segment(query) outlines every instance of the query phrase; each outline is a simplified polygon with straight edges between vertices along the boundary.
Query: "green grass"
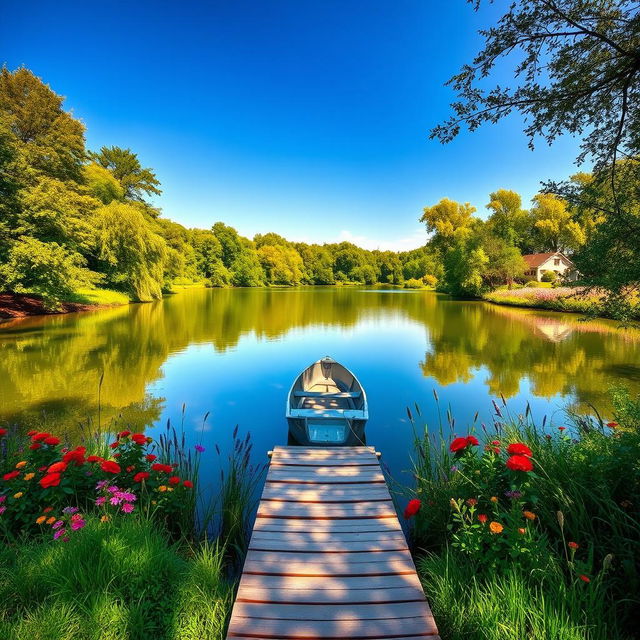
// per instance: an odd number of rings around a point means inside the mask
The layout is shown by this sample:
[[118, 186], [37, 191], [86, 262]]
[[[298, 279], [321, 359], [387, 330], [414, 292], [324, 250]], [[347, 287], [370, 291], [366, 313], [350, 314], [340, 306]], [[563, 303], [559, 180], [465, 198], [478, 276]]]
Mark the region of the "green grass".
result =
[[223, 550], [215, 545], [204, 543], [194, 549], [184, 546], [172, 545], [152, 522], [141, 518], [130, 518], [107, 523], [92, 521], [82, 532], [65, 543], [40, 540], [14, 548], [4, 547], [0, 553], [0, 637], [7, 640], [142, 640], [150, 638], [166, 640], [216, 640], [222, 638], [230, 609], [233, 589], [223, 570]]
[[478, 574], [474, 566], [461, 558], [457, 553], [447, 550], [440, 554], [428, 555], [419, 560], [418, 569], [442, 638], [450, 640], [563, 640], [608, 640], [619, 637], [618, 630], [609, 627], [607, 605], [597, 584], [593, 583], [587, 585], [578, 581], [568, 582], [560, 570], [552, 571], [543, 576], [532, 577], [513, 568], [503, 573], [486, 575]]
[[91, 289], [87, 288], [78, 290], [64, 302], [70, 302], [91, 305], [125, 305], [130, 303], [131, 299], [126, 293], [118, 291], [106, 289]]
[[[499, 440], [504, 453], [493, 460], [479, 445], [458, 458], [449, 451], [449, 429], [453, 432], [455, 423], [449, 410], [438, 431], [417, 437], [413, 468], [416, 481], [415, 495], [423, 505], [412, 526], [412, 542], [419, 558], [418, 569], [442, 635], [449, 640], [625, 640], [636, 635], [636, 613], [640, 604], [640, 465], [640, 399], [619, 388], [611, 392], [617, 426], [611, 429], [596, 418], [570, 417], [556, 426], [534, 423], [528, 410], [524, 416], [510, 416], [504, 404], [497, 405], [493, 428], [485, 427], [476, 434], [481, 441]], [[477, 501], [477, 510], [502, 523], [506, 529], [498, 535], [489, 535], [469, 508], [462, 509], [470, 516], [470, 529], [462, 529], [450, 499]], [[518, 441], [527, 444], [533, 452], [534, 473], [520, 475], [505, 470], [505, 446]], [[505, 492], [516, 488], [524, 492], [524, 505], [508, 499]], [[509, 542], [532, 537], [525, 554]], [[536, 520], [525, 525], [521, 509], [535, 511]], [[567, 545], [571, 541], [580, 544], [574, 555]], [[526, 527], [528, 532], [520, 538], [515, 527]], [[458, 436], [466, 436], [469, 430], [457, 428]], [[591, 578], [589, 584], [580, 579], [581, 574]]]

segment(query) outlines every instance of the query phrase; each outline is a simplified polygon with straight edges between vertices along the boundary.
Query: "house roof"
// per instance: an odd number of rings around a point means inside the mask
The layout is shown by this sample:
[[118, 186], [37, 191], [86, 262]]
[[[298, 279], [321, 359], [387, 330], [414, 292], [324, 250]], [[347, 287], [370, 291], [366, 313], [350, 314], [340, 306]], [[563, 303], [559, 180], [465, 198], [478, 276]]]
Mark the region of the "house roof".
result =
[[527, 254], [522, 256], [525, 261], [529, 267], [534, 268], [539, 267], [551, 258], [557, 256], [565, 260], [568, 264], [572, 265], [573, 263], [565, 256], [559, 252], [553, 252], [549, 253], [545, 253]]

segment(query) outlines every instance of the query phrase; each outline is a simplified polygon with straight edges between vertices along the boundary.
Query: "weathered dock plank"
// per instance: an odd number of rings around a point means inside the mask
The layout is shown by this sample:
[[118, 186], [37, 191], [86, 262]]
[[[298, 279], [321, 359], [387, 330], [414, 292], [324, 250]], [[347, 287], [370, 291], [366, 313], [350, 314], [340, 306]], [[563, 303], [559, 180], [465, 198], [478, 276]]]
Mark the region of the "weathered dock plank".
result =
[[336, 640], [346, 638], [369, 640], [418, 640], [422, 638], [439, 640], [437, 628], [422, 589], [375, 452], [370, 447], [324, 448], [276, 447], [273, 454], [233, 610], [227, 638], [235, 640]]

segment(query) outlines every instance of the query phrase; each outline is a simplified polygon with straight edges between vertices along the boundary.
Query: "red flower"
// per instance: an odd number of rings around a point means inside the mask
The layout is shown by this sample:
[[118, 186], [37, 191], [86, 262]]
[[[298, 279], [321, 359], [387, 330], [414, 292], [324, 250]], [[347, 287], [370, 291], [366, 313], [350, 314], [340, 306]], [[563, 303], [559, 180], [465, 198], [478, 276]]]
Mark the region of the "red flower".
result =
[[613, 429], [617, 427], [618, 427], [618, 423], [614, 421], [613, 421], [606, 423], [606, 426]]
[[117, 441], [115, 441], [111, 443], [110, 442], [109, 447], [112, 449], [114, 449], [118, 447], [120, 443]]
[[3, 428], [0, 428], [0, 437], [5, 436], [7, 434], [7, 430]]
[[177, 476], [173, 476], [169, 478], [168, 482], [172, 485], [176, 485], [180, 483], [181, 482], [181, 478]]
[[560, 431], [562, 431], [566, 430], [566, 427], [562, 426], [560, 427], [558, 427], [559, 432]]
[[572, 541], [568, 542], [568, 547], [575, 550], [579, 548], [579, 544], [575, 542], [570, 542]]
[[35, 450], [40, 449], [42, 445], [40, 443], [36, 442], [35, 442], [29, 446], [30, 451], [31, 450]]
[[148, 454], [145, 456], [147, 461], [152, 462], [157, 459], [157, 456], [152, 454]]
[[495, 446], [498, 446], [502, 443], [498, 440], [494, 440], [490, 442], [492, 443], [491, 444]]
[[507, 448], [507, 452], [512, 455], [520, 455], [528, 457], [532, 457], [532, 452], [529, 447], [522, 443], [512, 443]]
[[4, 475], [3, 478], [4, 481], [10, 481], [20, 475], [20, 471], [14, 470]]
[[121, 453], [116, 453], [114, 454], [113, 455], [114, 458], [119, 458], [121, 455]]
[[127, 467], [126, 470], [128, 473], [132, 472], [135, 468], [135, 466], [133, 465], [131, 465]]
[[152, 470], [161, 472], [166, 473], [171, 473], [173, 470], [172, 466], [159, 463], [156, 463], [151, 466]]
[[465, 449], [469, 444], [466, 438], [459, 437], [453, 440], [450, 445], [450, 451], [456, 453]]
[[36, 434], [38, 432], [34, 430], [31, 430], [27, 432], [26, 435], [30, 437]]
[[118, 439], [126, 437], [130, 435], [131, 433], [130, 431], [126, 430], [121, 432], [117, 434]]
[[44, 432], [39, 432], [32, 436], [32, 440], [35, 442], [43, 440], [51, 436], [49, 435], [51, 434]]
[[466, 439], [469, 446], [479, 446], [479, 442], [477, 438], [476, 437], [472, 435], [468, 435]]
[[87, 457], [87, 462], [92, 462], [90, 463], [99, 462], [103, 462], [104, 460], [102, 457], [94, 455], [91, 455]]
[[48, 473], [40, 479], [39, 483], [43, 488], [47, 488], [60, 485], [61, 476], [60, 473]]
[[480, 523], [486, 523], [488, 519], [488, 516], [485, 514], [478, 514], [478, 519]]
[[43, 440], [44, 444], [55, 446], [61, 443], [60, 439], [54, 436], [48, 436]]
[[141, 433], [138, 433], [131, 436], [131, 440], [137, 444], [142, 445], [146, 444], [146, 440], [147, 440], [145, 435]]
[[184, 487], [189, 488], [189, 489], [193, 488], [193, 482], [192, 482], [189, 480], [185, 480], [183, 483]]
[[404, 519], [408, 519], [416, 515], [421, 507], [421, 501], [418, 499], [411, 499], [407, 505], [404, 511]]
[[79, 466], [83, 465], [85, 461], [84, 456], [86, 452], [86, 447], [78, 447], [74, 450], [72, 450], [64, 454], [63, 459], [62, 457], [63, 462], [68, 463], [75, 462]]
[[111, 473], [115, 474], [120, 473], [121, 469], [119, 465], [115, 462], [107, 460], [101, 464], [101, 469], [107, 473]]
[[533, 470], [533, 464], [529, 458], [525, 456], [521, 455], [512, 455], [506, 462], [506, 466], [511, 470], [529, 472]]
[[47, 473], [58, 473], [58, 474], [65, 471], [67, 467], [67, 463], [62, 461], [53, 464], [47, 469]]
[[143, 481], [144, 480], [148, 479], [150, 474], [147, 472], [140, 472], [136, 474], [135, 474], [133, 478], [133, 481], [138, 483]]
[[589, 577], [583, 574], [579, 576], [580, 580], [584, 581], [584, 582], [588, 583], [591, 581]]

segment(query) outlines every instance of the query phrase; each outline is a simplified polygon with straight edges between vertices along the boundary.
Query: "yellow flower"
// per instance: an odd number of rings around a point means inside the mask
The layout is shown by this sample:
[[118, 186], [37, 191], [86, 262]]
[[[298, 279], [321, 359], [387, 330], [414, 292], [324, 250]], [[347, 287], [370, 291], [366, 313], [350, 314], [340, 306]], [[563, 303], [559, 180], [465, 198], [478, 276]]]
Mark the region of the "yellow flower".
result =
[[21, 461], [17, 463], [15, 467], [17, 469], [21, 469], [26, 466], [27, 462], [28, 461]]
[[37, 524], [41, 524], [46, 521], [46, 516], [41, 516], [37, 518], [36, 521]]
[[161, 485], [158, 487], [158, 491], [163, 492], [167, 491], [167, 487], [165, 485]]
[[18, 492], [13, 495], [13, 498], [18, 499], [22, 497], [24, 495], [23, 492]]
[[167, 487], [167, 491], [170, 492], [172, 492], [174, 489], [171, 487]]
[[29, 473], [24, 475], [24, 480], [28, 481], [32, 479], [35, 475], [35, 473]]
[[152, 505], [157, 505], [157, 501], [153, 500], [151, 501]]
[[504, 527], [499, 523], [495, 521], [492, 521], [489, 526], [491, 533], [496, 534], [500, 533], [503, 531]]
[[536, 514], [530, 511], [524, 511], [523, 513], [524, 517], [528, 519], [529, 520], [535, 520], [537, 516], [536, 515]]
[[108, 522], [110, 519], [111, 518], [107, 515], [103, 515], [100, 520], [104, 523], [104, 522]]
[[492, 503], [496, 503], [498, 502], [498, 498], [496, 496], [492, 496], [490, 499], [490, 500]]
[[56, 518], [52, 516], [53, 517], [49, 517], [46, 521], [46, 523], [50, 525], [54, 523], [56, 520]]

